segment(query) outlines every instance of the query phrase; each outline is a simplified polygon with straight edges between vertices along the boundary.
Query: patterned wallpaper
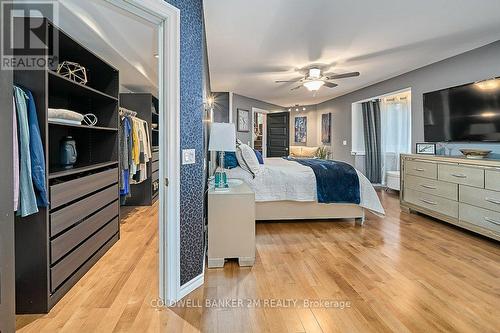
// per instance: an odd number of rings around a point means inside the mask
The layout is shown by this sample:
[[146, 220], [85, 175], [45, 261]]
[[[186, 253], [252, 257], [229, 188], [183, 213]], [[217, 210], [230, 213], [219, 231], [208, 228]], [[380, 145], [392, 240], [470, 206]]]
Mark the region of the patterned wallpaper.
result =
[[181, 286], [203, 272], [204, 240], [203, 231], [204, 227], [203, 216], [203, 160], [204, 156], [203, 143], [203, 77], [204, 69], [203, 58], [204, 50], [203, 37], [204, 33], [203, 26], [203, 13], [202, 0], [165, 0], [169, 3], [180, 9], [181, 25], [180, 38], [181, 42], [180, 85], [181, 92], [180, 101], [181, 105], [180, 116], [181, 149], [196, 149], [196, 164], [181, 166], [180, 221], [180, 263], [181, 267], [180, 278]]

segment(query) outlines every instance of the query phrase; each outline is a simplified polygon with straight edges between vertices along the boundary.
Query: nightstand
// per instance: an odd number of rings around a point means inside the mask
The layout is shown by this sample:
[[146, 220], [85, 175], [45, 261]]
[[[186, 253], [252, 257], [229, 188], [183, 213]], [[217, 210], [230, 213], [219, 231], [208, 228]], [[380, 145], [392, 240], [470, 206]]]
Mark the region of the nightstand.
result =
[[240, 180], [236, 179], [230, 179], [229, 182], [230, 187], [223, 191], [217, 191], [211, 186], [208, 193], [208, 268], [224, 267], [225, 259], [232, 258], [238, 258], [239, 266], [252, 266], [255, 261], [255, 194], [247, 184]]

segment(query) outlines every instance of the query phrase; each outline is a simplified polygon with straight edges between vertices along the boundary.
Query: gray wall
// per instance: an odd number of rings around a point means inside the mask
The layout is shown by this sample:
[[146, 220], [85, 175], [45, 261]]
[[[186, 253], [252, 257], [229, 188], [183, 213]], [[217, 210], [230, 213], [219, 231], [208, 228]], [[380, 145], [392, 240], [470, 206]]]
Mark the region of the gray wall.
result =
[[[410, 87], [412, 92], [411, 104], [412, 112], [412, 145], [414, 150], [415, 143], [424, 141], [423, 128], [423, 93], [462, 84], [493, 77], [500, 76], [500, 41], [496, 42], [404, 74], [322, 103], [317, 105], [318, 113], [332, 112], [332, 144], [333, 158], [354, 164], [354, 159], [351, 155], [351, 104], [358, 101], [381, 95]], [[347, 146], [342, 145], [342, 140], [347, 140]], [[494, 150], [500, 149], [500, 145], [494, 145]], [[488, 145], [488, 149], [492, 149], [492, 145]], [[463, 147], [467, 145], [459, 144]]]
[[[280, 111], [284, 111], [284, 107], [251, 98], [236, 94], [233, 94], [232, 103], [232, 117], [233, 123], [237, 124], [237, 109], [243, 109], [249, 111], [249, 118], [251, 117], [252, 107], [263, 109], [272, 112]], [[250, 143], [252, 136], [252, 132], [237, 132], [237, 138], [241, 140], [244, 143]], [[250, 125], [252, 119], [248, 119]]]
[[12, 101], [12, 73], [4, 70], [0, 70], [0, 106], [1, 118], [0, 141], [2, 144], [2, 154], [4, 158], [0, 159], [0, 187], [1, 191], [0, 208], [0, 318], [0, 332], [15, 332], [15, 295], [14, 248], [14, 222], [12, 182], [13, 178], [12, 159], [12, 112], [13, 108]]

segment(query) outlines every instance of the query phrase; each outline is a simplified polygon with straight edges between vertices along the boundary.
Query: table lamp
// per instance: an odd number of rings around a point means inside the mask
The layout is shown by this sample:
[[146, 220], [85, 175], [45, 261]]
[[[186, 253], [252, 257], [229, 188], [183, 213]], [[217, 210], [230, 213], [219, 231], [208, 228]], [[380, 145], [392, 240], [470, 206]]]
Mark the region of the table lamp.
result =
[[215, 189], [225, 189], [229, 187], [228, 184], [227, 177], [224, 166], [224, 152], [235, 152], [236, 148], [236, 137], [235, 128], [234, 124], [226, 123], [212, 123], [210, 131], [209, 151], [214, 151], [219, 152], [219, 165], [216, 170], [215, 175]]

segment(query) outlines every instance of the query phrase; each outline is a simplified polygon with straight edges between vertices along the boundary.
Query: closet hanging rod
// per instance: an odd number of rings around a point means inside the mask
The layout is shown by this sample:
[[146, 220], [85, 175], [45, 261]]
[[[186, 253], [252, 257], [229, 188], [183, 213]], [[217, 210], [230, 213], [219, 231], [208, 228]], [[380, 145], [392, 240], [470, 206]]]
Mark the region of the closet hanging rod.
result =
[[121, 107], [119, 109], [119, 114], [122, 116], [132, 116], [134, 117], [138, 114], [136, 113], [138, 112], [132, 111], [131, 110]]

